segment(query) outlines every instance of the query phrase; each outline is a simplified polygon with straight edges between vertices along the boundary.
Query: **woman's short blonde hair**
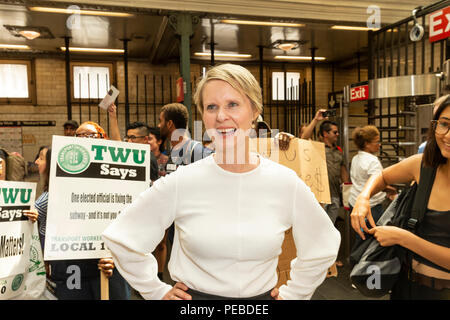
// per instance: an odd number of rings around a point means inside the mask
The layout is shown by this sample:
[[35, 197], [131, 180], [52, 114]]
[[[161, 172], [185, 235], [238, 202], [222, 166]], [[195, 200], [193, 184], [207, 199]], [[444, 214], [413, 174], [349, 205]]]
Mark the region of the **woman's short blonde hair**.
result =
[[262, 96], [261, 87], [253, 75], [245, 68], [241, 66], [233, 64], [223, 64], [214, 67], [208, 70], [203, 78], [198, 83], [194, 96], [194, 100], [198, 111], [203, 115], [203, 98], [202, 93], [205, 85], [208, 81], [215, 80], [221, 80], [226, 82], [239, 92], [247, 97], [250, 101], [254, 110], [256, 110], [258, 114], [261, 114], [263, 110]]
[[355, 128], [352, 135], [353, 140], [355, 144], [358, 148], [359, 150], [363, 150], [365, 146], [366, 143], [372, 142], [377, 136], [381, 136], [379, 131], [375, 126], [371, 125], [367, 125], [367, 126]]

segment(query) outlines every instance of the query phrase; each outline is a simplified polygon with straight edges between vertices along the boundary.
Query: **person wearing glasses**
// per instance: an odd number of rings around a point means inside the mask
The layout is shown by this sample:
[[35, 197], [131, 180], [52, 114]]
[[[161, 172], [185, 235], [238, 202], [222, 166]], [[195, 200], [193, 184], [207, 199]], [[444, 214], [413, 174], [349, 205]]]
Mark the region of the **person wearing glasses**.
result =
[[[356, 200], [351, 216], [352, 228], [365, 240], [364, 232], [374, 236], [382, 246], [388, 246], [399, 245], [413, 252], [412, 265], [406, 267], [391, 294], [391, 299], [450, 299], [450, 203], [449, 199], [450, 185], [450, 98], [447, 98], [437, 109], [430, 124], [427, 144], [423, 154], [414, 155], [400, 162], [385, 169], [378, 174], [371, 176]], [[382, 190], [389, 184], [396, 184], [401, 183], [408, 184], [414, 181], [420, 184], [420, 176], [421, 166], [433, 167], [437, 169], [424, 218], [416, 234], [394, 226], [376, 226], [373, 217], [370, 206], [370, 198]], [[366, 219], [372, 228], [368, 229]], [[407, 272], [409, 267], [413, 268], [411, 272]]]
[[[60, 300], [100, 300], [100, 281], [99, 268], [109, 279], [109, 296], [111, 300], [130, 300], [130, 288], [128, 284], [116, 269], [112, 258], [102, 258], [100, 259], [60, 260], [50, 261], [51, 279], [56, 285], [55, 290], [55, 295]], [[104, 129], [98, 124], [92, 121], [88, 121], [81, 124], [75, 132], [75, 136], [80, 138], [103, 139], [109, 139]], [[118, 127], [116, 113], [116, 107], [113, 103], [108, 109], [108, 113], [110, 118], [111, 140], [121, 141]], [[71, 278], [73, 274], [72, 269], [74, 265], [79, 267], [81, 278], [80, 286], [73, 286]], [[41, 219], [46, 219], [42, 216]]]
[[[342, 150], [337, 144], [339, 135], [338, 124], [329, 120], [325, 120], [320, 125], [318, 134], [319, 136], [319, 140], [325, 144], [325, 152], [327, 167], [329, 185], [331, 202], [330, 204], [326, 204], [324, 208], [334, 225], [339, 214], [339, 209], [341, 206], [341, 184], [350, 182], [350, 179], [347, 168], [344, 162], [344, 158]], [[340, 260], [336, 261], [336, 266], [340, 267], [344, 265]], [[303, 135], [302, 138], [306, 138]]]
[[325, 145], [325, 151], [327, 166], [329, 185], [330, 188], [331, 204], [326, 204], [325, 209], [333, 223], [336, 221], [341, 201], [340, 199], [341, 195], [341, 184], [345, 182], [350, 182], [350, 178], [345, 164], [342, 150], [337, 144], [339, 133], [338, 127], [336, 123], [328, 120], [326, 120], [321, 123], [319, 130], [319, 138]]
[[[142, 122], [134, 122], [127, 125], [127, 133], [123, 140], [126, 142], [144, 144], [150, 145], [150, 140], [149, 136], [150, 132], [148, 125]], [[159, 178], [158, 171], [158, 165], [157, 160], [154, 154], [150, 148], [150, 179], [152, 183]]]
[[[434, 101], [433, 114], [434, 115], [441, 104], [449, 97], [450, 97], [450, 94], [448, 94], [438, 98]], [[420, 144], [418, 148], [418, 152], [419, 154], [424, 152], [427, 141], [425, 140], [424, 142]]]

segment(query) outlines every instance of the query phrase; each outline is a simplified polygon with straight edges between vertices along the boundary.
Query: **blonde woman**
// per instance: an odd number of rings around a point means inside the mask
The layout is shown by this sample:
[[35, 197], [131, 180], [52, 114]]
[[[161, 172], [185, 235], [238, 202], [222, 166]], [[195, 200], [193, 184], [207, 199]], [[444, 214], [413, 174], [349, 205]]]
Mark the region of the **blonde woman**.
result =
[[[129, 283], [147, 299], [183, 300], [196, 299], [310, 299], [316, 288], [324, 280], [328, 268], [335, 261], [340, 243], [340, 235], [308, 187], [298, 177], [295, 172], [249, 151], [248, 140], [254, 122], [262, 110], [261, 90], [257, 81], [249, 71], [239, 65], [225, 64], [210, 69], [198, 85], [195, 100], [208, 133], [217, 147], [215, 153], [159, 179], [151, 188], [144, 192], [105, 230], [103, 237], [113, 256], [116, 266]], [[157, 276], [157, 260], [150, 254], [162, 239], [165, 229], [175, 222], [175, 237], [168, 267], [171, 277], [176, 283], [173, 287], [160, 281]], [[292, 227], [298, 257], [292, 261], [291, 280], [279, 289], [273, 289], [277, 283], [277, 265], [285, 231]]]

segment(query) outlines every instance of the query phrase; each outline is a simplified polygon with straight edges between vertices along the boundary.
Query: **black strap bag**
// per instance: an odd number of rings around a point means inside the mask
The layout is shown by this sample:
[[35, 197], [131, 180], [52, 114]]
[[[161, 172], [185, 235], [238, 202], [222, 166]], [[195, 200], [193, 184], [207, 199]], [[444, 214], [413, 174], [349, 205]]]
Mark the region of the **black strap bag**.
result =
[[[367, 234], [366, 240], [360, 242], [356, 248], [353, 248], [350, 258], [353, 268], [350, 275], [351, 281], [364, 296], [371, 297], [381, 297], [389, 293], [394, 286], [398, 279], [402, 268], [402, 264], [410, 264], [411, 255], [409, 254], [408, 250], [398, 245], [386, 247], [382, 247], [376, 239], [372, 235]], [[391, 203], [377, 222], [377, 226], [383, 226], [390, 225], [399, 227], [415, 233], [426, 211], [428, 201], [436, 173], [436, 168], [422, 167], [420, 174], [420, 184], [415, 183], [400, 193], [398, 197]]]

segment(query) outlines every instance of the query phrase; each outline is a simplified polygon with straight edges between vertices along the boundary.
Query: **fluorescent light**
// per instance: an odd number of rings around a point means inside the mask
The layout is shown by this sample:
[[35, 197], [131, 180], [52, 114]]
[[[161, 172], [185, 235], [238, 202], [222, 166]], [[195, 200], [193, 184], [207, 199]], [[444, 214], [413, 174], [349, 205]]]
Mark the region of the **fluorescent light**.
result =
[[134, 14], [117, 12], [102, 11], [86, 10], [66, 9], [60, 8], [38, 7], [29, 7], [27, 8], [31, 11], [43, 12], [52, 13], [73, 14], [89, 15], [100, 16], [124, 17], [130, 17]]
[[359, 27], [355, 26], [349, 26], [335, 25], [330, 28], [332, 29], [339, 30], [343, 30], [360, 31], [368, 31], [370, 30], [375, 31], [379, 29], [377, 28]]
[[[107, 53], [124, 53], [124, 49], [117, 49], [99, 48], [89, 48], [73, 47], [69, 47], [69, 51], [80, 52], [88, 52]], [[64, 47], [60, 47], [61, 50], [64, 51], [67, 49]]]
[[31, 48], [27, 45], [18, 45], [4, 44], [0, 44], [0, 48], [11, 49], [19, 49], [30, 50]]
[[[275, 59], [294, 60], [310, 60], [313, 58], [310, 56], [292, 56], [283, 55], [279, 56], [275, 56]], [[314, 60], [317, 61], [322, 61], [327, 59], [324, 57], [315, 57]]]
[[305, 25], [306, 24], [294, 23], [275, 22], [259, 21], [238, 20], [220, 20], [221, 23], [234, 24], [254, 25], [267, 26], [272, 26], [293, 27], [304, 27]]
[[[354, 26], [344, 26], [334, 25], [336, 26], [332, 26], [331, 29], [340, 30], [359, 31], [376, 31], [380, 29], [378, 28], [358, 27]], [[388, 28], [387, 32], [392, 32], [392, 30], [394, 30], [394, 32], [397, 32], [397, 29], [389, 29]]]
[[[241, 54], [223, 53], [214, 53], [214, 57], [220, 57], [239, 58], [250, 58], [253, 56], [250, 54]], [[208, 52], [197, 52], [193, 54], [196, 56], [210, 57], [212, 53]]]

